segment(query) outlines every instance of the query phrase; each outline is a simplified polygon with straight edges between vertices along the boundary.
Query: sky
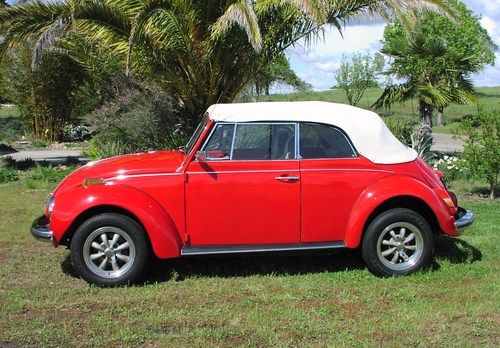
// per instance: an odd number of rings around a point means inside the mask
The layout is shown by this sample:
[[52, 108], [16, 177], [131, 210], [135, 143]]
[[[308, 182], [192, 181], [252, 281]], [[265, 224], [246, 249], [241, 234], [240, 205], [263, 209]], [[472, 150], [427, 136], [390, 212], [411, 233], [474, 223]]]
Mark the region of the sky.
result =
[[[312, 85], [315, 90], [329, 89], [336, 84], [334, 75], [340, 64], [343, 55], [350, 57], [355, 53], [369, 53], [373, 55], [380, 50], [385, 24], [378, 21], [370, 23], [355, 24], [347, 25], [343, 31], [343, 39], [336, 29], [326, 28], [324, 38], [307, 46], [302, 43], [288, 50], [287, 54], [292, 68], [301, 78]], [[500, 0], [462, 0], [473, 12], [482, 16], [481, 24], [488, 32], [493, 41], [500, 47]], [[500, 86], [500, 50], [496, 51], [496, 63], [494, 67], [489, 66], [479, 75], [473, 76], [473, 80], [476, 86]]]

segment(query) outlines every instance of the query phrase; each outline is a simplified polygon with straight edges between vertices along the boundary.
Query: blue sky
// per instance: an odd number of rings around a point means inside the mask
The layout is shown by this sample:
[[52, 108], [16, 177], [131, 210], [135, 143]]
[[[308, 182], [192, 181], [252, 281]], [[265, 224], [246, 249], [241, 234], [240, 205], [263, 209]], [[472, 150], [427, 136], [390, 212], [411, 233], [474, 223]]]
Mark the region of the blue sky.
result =
[[[368, 53], [373, 54], [379, 51], [381, 47], [380, 41], [383, 35], [385, 24], [377, 20], [371, 23], [353, 24], [345, 26], [342, 38], [336, 29], [325, 28], [324, 40], [319, 40], [307, 47], [302, 43], [288, 50], [287, 55], [290, 60], [291, 66], [300, 77], [311, 84], [315, 90], [328, 89], [336, 83], [334, 76], [339, 66], [343, 55], [349, 57], [354, 53]], [[494, 42], [500, 47], [500, 0], [464, 0], [468, 7], [474, 12], [482, 15], [481, 24], [489, 33]], [[496, 66], [488, 67], [480, 74], [472, 77], [476, 86], [500, 86], [500, 51], [496, 51]]]

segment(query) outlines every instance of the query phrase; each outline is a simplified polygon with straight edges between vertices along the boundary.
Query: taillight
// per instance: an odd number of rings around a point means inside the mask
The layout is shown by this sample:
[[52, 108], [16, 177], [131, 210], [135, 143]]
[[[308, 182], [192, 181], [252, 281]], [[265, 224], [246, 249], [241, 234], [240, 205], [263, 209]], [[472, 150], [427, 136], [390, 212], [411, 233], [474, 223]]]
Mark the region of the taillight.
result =
[[448, 193], [453, 202], [456, 208], [457, 206], [458, 208], [458, 199], [456, 195], [453, 191], [448, 191]]
[[453, 192], [443, 189], [439, 188], [435, 188], [434, 191], [442, 200], [447, 206], [451, 214], [455, 214], [457, 211], [457, 200], [456, 196]]

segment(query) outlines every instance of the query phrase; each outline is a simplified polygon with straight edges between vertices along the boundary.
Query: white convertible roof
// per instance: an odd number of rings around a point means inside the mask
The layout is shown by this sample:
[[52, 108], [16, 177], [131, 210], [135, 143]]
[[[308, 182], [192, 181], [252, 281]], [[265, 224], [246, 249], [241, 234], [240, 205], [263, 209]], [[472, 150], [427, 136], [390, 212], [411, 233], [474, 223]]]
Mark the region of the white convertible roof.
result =
[[230, 122], [282, 121], [296, 121], [321, 123], [333, 125], [345, 131], [350, 138], [357, 151], [374, 163], [383, 164], [393, 164], [414, 161], [417, 157], [417, 153], [403, 144], [392, 134], [383, 121], [376, 113], [349, 105], [316, 101], [305, 101], [301, 102], [267, 102], [249, 103], [215, 104], [209, 107], [207, 111], [209, 118], [215, 121]]

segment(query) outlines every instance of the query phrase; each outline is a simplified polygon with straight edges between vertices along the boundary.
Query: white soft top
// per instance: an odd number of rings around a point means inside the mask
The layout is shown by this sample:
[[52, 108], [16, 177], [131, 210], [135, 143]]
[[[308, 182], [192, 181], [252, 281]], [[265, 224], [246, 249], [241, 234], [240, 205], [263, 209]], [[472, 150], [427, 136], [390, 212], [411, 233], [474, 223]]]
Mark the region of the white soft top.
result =
[[380, 117], [374, 112], [343, 104], [315, 101], [304, 101], [302, 102], [267, 102], [249, 103], [215, 104], [209, 107], [207, 112], [211, 120], [223, 122], [243, 122], [272, 121], [313, 122], [333, 125], [345, 131], [350, 138], [357, 151], [372, 162], [380, 164], [393, 164], [414, 161], [417, 157], [417, 152], [401, 143], [391, 132]]

